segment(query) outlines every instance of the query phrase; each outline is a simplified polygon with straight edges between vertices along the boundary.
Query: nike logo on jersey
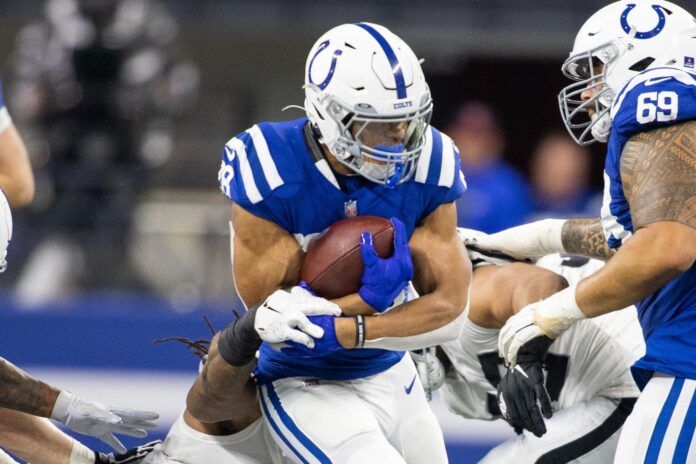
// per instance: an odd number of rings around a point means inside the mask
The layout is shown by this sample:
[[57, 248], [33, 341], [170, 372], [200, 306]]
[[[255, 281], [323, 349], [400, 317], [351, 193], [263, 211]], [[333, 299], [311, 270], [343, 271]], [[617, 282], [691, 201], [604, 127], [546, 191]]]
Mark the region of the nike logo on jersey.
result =
[[405, 391], [408, 396], [410, 394], [412, 390], [414, 385], [415, 385], [416, 376], [414, 373], [414, 376], [411, 382], [408, 386], [404, 386]]
[[672, 77], [661, 77], [663, 78], [650, 79], [646, 81], [645, 82], [644, 86], [649, 86], [661, 83], [666, 81], [672, 79]]
[[599, 33], [601, 31], [596, 31], [598, 32], [590, 32], [589, 31], [588, 36], [592, 37]]

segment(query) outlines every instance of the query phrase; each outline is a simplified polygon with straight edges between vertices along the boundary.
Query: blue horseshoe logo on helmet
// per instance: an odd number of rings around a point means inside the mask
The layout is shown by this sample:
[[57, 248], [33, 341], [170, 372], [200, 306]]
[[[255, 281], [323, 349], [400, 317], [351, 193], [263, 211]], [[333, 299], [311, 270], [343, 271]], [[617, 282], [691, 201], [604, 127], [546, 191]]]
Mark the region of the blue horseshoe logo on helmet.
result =
[[[658, 14], [658, 23], [654, 29], [642, 32], [637, 31], [634, 38], [641, 39], [649, 39], [659, 34], [663, 29], [666, 22], [666, 18], [663, 9], [660, 5], [651, 5], [652, 9]], [[627, 34], [631, 32], [631, 27], [628, 23], [627, 18], [629, 14], [636, 6], [636, 4], [628, 4], [626, 8], [622, 13], [621, 18], [621, 25], [623, 29]], [[672, 14], [670, 11], [666, 10], [668, 14]]]
[[328, 74], [323, 81], [317, 84], [313, 81], [312, 76], [312, 68], [314, 61], [318, 55], [320, 53], [329, 46], [329, 39], [321, 43], [321, 44], [310, 61], [308, 69], [308, 78], [309, 82], [318, 86], [322, 90], [326, 88], [330, 82], [334, 74], [337, 62], [337, 58], [342, 54], [342, 50], [338, 49], [334, 51], [329, 69]]

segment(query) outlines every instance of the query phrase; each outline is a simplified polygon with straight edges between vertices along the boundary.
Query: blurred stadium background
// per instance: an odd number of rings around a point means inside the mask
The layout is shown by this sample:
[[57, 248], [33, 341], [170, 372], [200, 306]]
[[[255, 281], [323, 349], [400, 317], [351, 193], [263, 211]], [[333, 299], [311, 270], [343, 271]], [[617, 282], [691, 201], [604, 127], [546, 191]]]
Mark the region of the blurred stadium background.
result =
[[[161, 412], [160, 438], [182, 409], [185, 394], [197, 370], [197, 360], [178, 344], [152, 344], [155, 339], [173, 336], [204, 338], [210, 334], [201, 316], [207, 315], [218, 330], [231, 319], [231, 310], [239, 305], [231, 283], [228, 230], [229, 206], [216, 188], [221, 147], [233, 135], [259, 121], [300, 117], [295, 109], [283, 114], [282, 107], [303, 102], [301, 86], [306, 53], [320, 33], [344, 22], [369, 21], [384, 24], [407, 41], [421, 58], [436, 103], [432, 124], [448, 132], [460, 148], [470, 191], [460, 202], [460, 225], [493, 231], [546, 215], [588, 214], [598, 205], [602, 152], [586, 152], [569, 143], [558, 114], [556, 95], [565, 82], [559, 68], [571, 48], [574, 32], [591, 13], [606, 2], [595, 0], [461, 0], [310, 1], [306, 0], [0, 0], [0, 69], [7, 105], [27, 143], [38, 185], [34, 204], [15, 213], [15, 233], [9, 256], [9, 271], [0, 277], [0, 329], [2, 356], [46, 380], [95, 399]], [[449, 443], [451, 463], [476, 462], [488, 449], [512, 434], [507, 424], [470, 422], [454, 416], [435, 400]]]

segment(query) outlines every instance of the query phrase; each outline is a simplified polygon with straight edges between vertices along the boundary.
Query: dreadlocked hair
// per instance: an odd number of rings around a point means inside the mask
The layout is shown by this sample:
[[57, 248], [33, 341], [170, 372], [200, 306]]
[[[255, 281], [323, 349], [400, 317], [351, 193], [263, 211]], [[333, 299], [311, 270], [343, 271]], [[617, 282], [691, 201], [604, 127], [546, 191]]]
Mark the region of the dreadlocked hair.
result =
[[[198, 339], [194, 340], [184, 337], [167, 337], [165, 338], [157, 339], [152, 342], [155, 344], [174, 341], [184, 344], [192, 353], [202, 359], [206, 357], [209, 351], [211, 340], [209, 339]], [[216, 333], [209, 320], [206, 316], [202, 316], [204, 320], [213, 337]]]

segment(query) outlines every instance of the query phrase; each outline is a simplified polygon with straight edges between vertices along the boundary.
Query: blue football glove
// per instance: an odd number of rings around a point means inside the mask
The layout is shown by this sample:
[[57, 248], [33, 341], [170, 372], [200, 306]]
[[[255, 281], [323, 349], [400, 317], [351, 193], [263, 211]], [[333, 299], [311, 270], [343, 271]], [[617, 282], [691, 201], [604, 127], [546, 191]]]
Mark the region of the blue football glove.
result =
[[289, 340], [283, 343], [281, 351], [294, 357], [307, 358], [329, 355], [344, 349], [337, 340], [335, 329], [335, 316], [321, 315], [323, 316], [309, 316], [308, 318], [311, 323], [321, 327], [324, 331], [324, 335], [320, 338], [314, 338], [314, 348], [308, 348], [307, 346]]
[[358, 292], [361, 298], [378, 312], [382, 312], [391, 306], [395, 299], [413, 277], [413, 267], [406, 229], [404, 223], [394, 216], [391, 220], [394, 230], [394, 255], [386, 259], [380, 258], [373, 246], [372, 235], [368, 232], [364, 232], [361, 236], [361, 254], [365, 268], [361, 279], [362, 285]]

